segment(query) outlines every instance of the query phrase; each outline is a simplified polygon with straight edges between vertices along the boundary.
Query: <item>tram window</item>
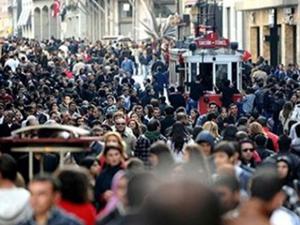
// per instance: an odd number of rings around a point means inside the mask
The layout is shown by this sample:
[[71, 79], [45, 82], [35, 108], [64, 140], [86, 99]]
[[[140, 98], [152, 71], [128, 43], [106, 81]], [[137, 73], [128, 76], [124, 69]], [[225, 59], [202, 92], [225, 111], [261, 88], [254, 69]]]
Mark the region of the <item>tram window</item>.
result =
[[197, 63], [191, 63], [191, 81], [195, 81], [196, 75], [197, 77]]
[[234, 62], [232, 64], [232, 82], [235, 88], [239, 88], [237, 86], [238, 81], [237, 83], [237, 64], [238, 63]]
[[224, 82], [224, 81], [228, 79], [228, 65], [226, 64], [217, 64], [216, 67], [216, 85], [219, 89], [221, 87]]
[[213, 89], [213, 63], [200, 63], [200, 74], [203, 79], [202, 82], [203, 82], [204, 90], [212, 91]]

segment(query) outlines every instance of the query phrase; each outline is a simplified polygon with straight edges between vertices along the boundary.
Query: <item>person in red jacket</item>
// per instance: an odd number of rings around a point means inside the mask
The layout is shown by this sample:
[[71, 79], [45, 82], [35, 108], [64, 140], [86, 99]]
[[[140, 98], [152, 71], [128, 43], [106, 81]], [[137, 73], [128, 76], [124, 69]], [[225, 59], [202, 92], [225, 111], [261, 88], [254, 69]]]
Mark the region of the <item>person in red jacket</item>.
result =
[[61, 184], [61, 198], [58, 204], [59, 207], [63, 209], [67, 212], [72, 214], [83, 222], [84, 225], [94, 225], [96, 218], [96, 211], [94, 207], [90, 201], [91, 197], [91, 190], [89, 190], [89, 177], [88, 172], [81, 168], [74, 167], [70, 167], [62, 170], [58, 172], [57, 176]]

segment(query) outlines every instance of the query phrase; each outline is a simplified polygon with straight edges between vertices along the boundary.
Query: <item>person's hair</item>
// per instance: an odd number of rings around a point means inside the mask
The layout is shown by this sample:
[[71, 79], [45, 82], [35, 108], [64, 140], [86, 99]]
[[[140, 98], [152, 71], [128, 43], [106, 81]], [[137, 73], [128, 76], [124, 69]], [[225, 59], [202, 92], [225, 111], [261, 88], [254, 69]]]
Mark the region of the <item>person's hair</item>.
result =
[[217, 187], [226, 187], [232, 192], [239, 192], [240, 190], [240, 185], [238, 179], [237, 180], [236, 176], [226, 175], [218, 175], [214, 180], [214, 186]]
[[223, 140], [230, 141], [235, 141], [236, 139], [236, 134], [238, 131], [236, 126], [232, 125], [228, 125], [223, 131], [222, 137], [223, 135]]
[[61, 184], [61, 191], [62, 199], [74, 203], [80, 204], [88, 202], [89, 184], [89, 178], [88, 173], [85, 169], [78, 167], [71, 167], [60, 170], [56, 175], [59, 180]]
[[262, 125], [260, 123], [256, 122], [252, 122], [249, 126], [249, 128], [251, 135], [264, 134]]
[[155, 119], [151, 119], [148, 123], [147, 126], [147, 130], [151, 132], [151, 131], [155, 131], [160, 127], [160, 123], [159, 120]]
[[145, 168], [144, 163], [143, 161], [138, 158], [132, 157], [134, 158], [130, 158], [127, 162], [126, 172], [127, 171], [132, 172], [134, 173], [144, 171]]
[[275, 195], [281, 191], [282, 185], [282, 180], [281, 180], [277, 171], [275, 167], [269, 167], [264, 167], [258, 168], [252, 178], [250, 188], [251, 195], [253, 198], [257, 198], [262, 200], [264, 201], [268, 201], [272, 200]]
[[195, 126], [193, 130], [192, 135], [193, 140], [196, 140], [197, 137], [200, 132], [204, 130], [203, 129], [202, 126]]
[[105, 146], [107, 143], [107, 139], [108, 141], [109, 137], [113, 136], [117, 139], [118, 145], [119, 148], [122, 149], [123, 152], [125, 152], [126, 145], [121, 136], [118, 132], [116, 132], [110, 131], [112, 132], [107, 132], [104, 136], [104, 142]]
[[259, 134], [255, 136], [255, 142], [257, 146], [261, 146], [266, 147], [267, 143], [267, 137], [266, 139], [265, 135], [261, 134]]
[[241, 141], [245, 139], [248, 139], [249, 137], [246, 131], [238, 131], [236, 134], [236, 139], [237, 141]]
[[159, 160], [159, 165], [163, 164], [166, 165], [170, 166], [169, 165], [174, 163], [173, 156], [172, 158], [171, 152], [167, 144], [162, 141], [158, 141], [156, 142], [150, 146], [149, 150], [150, 154], [153, 154], [157, 156]]
[[215, 112], [209, 112], [207, 115], [207, 121], [211, 121], [217, 119], [218, 116], [217, 115]]
[[171, 129], [171, 135], [170, 133], [172, 143], [174, 144], [175, 151], [181, 151], [184, 144], [187, 141], [188, 135], [186, 132], [185, 127], [182, 123], [177, 121], [177, 122], [174, 123]]
[[213, 153], [222, 152], [224, 152], [229, 158], [233, 156], [236, 152], [236, 151], [235, 147], [233, 143], [228, 141], [222, 141], [218, 143], [215, 147], [213, 151]]
[[184, 179], [186, 180], [175, 181], [163, 184], [154, 192], [148, 197], [146, 202], [142, 211], [143, 218], [147, 223], [149, 225], [200, 225], [221, 225], [222, 223], [220, 203], [215, 193], [211, 189], [197, 181]]
[[300, 124], [299, 124], [295, 126], [295, 131], [298, 138], [300, 138]]
[[86, 157], [82, 159], [79, 163], [79, 166], [83, 167], [87, 169], [90, 169], [96, 161], [97, 162], [98, 162], [97, 158], [93, 156], [86, 156]]
[[168, 115], [173, 115], [174, 113], [174, 108], [171, 106], [166, 106], [165, 110], [165, 114]]
[[200, 146], [196, 144], [189, 144], [185, 146], [184, 150], [189, 156], [189, 160], [187, 163], [187, 169], [189, 169], [189, 174], [192, 170], [192, 172], [196, 172], [203, 176], [204, 179], [208, 179], [206, 178], [210, 177], [210, 173], [207, 161], [205, 156]]
[[220, 135], [219, 136], [218, 126], [215, 122], [211, 121], [206, 121], [208, 122], [205, 122], [202, 128], [204, 129], [202, 130], [206, 130], [210, 132], [214, 137], [214, 138], [218, 138]]
[[115, 112], [113, 115], [113, 121], [115, 121], [120, 118], [125, 119], [125, 117], [124, 112], [123, 112], [119, 110], [120, 111]]
[[154, 175], [150, 173], [142, 172], [143, 173], [138, 173], [134, 175], [129, 179], [127, 187], [127, 194], [128, 204], [131, 209], [137, 209], [141, 207], [144, 202], [147, 195], [151, 193], [156, 187], [158, 183]]
[[181, 121], [182, 119], [186, 119], [187, 117], [186, 113], [184, 112], [178, 112], [176, 115], [176, 119], [177, 121]]
[[8, 154], [4, 154], [0, 155], [0, 171], [1, 179], [5, 179], [9, 180], [13, 182], [15, 182], [17, 175], [17, 164], [14, 158]]
[[125, 154], [123, 149], [119, 146], [115, 144], [111, 144], [109, 145], [105, 145], [103, 152], [103, 155], [106, 156], [107, 156], [108, 152], [111, 150], [115, 150], [119, 151], [120, 154], [124, 157]]
[[289, 101], [287, 102], [283, 105], [282, 114], [285, 119], [286, 119], [288, 118], [290, 114], [293, 109], [293, 105], [292, 102]]
[[284, 134], [284, 135], [279, 136], [278, 144], [279, 146], [279, 150], [282, 151], [286, 151], [290, 150], [290, 147], [292, 140], [289, 136]]
[[52, 191], [55, 192], [59, 192], [61, 189], [61, 184], [59, 180], [57, 178], [50, 174], [44, 173], [43, 174], [39, 174], [33, 177], [33, 179], [29, 182], [32, 183], [39, 182], [46, 183], [50, 183], [52, 187]]

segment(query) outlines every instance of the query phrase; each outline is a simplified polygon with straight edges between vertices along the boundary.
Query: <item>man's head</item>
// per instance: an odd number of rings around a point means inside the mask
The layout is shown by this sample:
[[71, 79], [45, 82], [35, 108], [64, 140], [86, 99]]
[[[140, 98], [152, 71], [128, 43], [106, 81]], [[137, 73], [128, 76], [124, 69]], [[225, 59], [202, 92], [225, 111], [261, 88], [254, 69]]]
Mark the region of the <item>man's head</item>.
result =
[[126, 120], [123, 118], [118, 118], [117, 120], [116, 118], [115, 124], [116, 130], [119, 132], [124, 132], [126, 128]]
[[155, 131], [159, 131], [160, 129], [160, 122], [156, 119], [152, 119], [148, 122], [147, 126], [147, 130], [151, 132]]
[[277, 172], [276, 168], [272, 167], [262, 167], [258, 169], [257, 169], [255, 173], [252, 178], [251, 183], [250, 190], [252, 199], [256, 199], [262, 202], [262, 205], [265, 209], [269, 216], [276, 209], [280, 207], [283, 203], [285, 199], [285, 197], [282, 191], [282, 185], [283, 185], [278, 172]]
[[161, 115], [161, 111], [159, 107], [154, 107], [153, 110], [153, 116], [155, 119], [159, 119]]
[[239, 182], [235, 176], [229, 175], [223, 175], [216, 177], [216, 178], [214, 182], [214, 189], [220, 199], [223, 212], [224, 213], [234, 209], [239, 205], [240, 201], [240, 187]]
[[58, 200], [60, 195], [59, 196], [60, 185], [58, 180], [52, 176], [48, 175], [39, 175], [34, 178], [29, 184], [28, 188], [31, 194], [30, 200], [31, 206], [33, 210], [36, 215], [41, 215], [45, 214], [56, 204]]
[[213, 152], [214, 160], [215, 165], [217, 169], [227, 164], [233, 164], [235, 159], [235, 153], [236, 153], [234, 144], [230, 142], [226, 141], [222, 141], [216, 145]]
[[17, 175], [17, 164], [13, 157], [7, 154], [3, 154], [1, 155], [0, 156], [0, 188], [5, 185], [6, 187], [7, 185], [5, 184], [12, 184], [15, 182]]
[[254, 143], [251, 140], [247, 139], [249, 140], [244, 140], [240, 142], [240, 159], [245, 162], [247, 163], [251, 161], [253, 159], [254, 155], [255, 147]]
[[238, 114], [238, 108], [236, 104], [235, 103], [231, 103], [233, 104], [230, 104], [229, 109], [229, 114], [235, 116]]
[[217, 112], [218, 111], [218, 107], [216, 103], [214, 102], [210, 102], [208, 105], [208, 112]]
[[212, 154], [212, 152], [214, 145], [214, 138], [210, 133], [209, 131], [201, 131], [196, 138], [196, 143], [202, 148], [203, 152], [206, 156], [208, 156]]

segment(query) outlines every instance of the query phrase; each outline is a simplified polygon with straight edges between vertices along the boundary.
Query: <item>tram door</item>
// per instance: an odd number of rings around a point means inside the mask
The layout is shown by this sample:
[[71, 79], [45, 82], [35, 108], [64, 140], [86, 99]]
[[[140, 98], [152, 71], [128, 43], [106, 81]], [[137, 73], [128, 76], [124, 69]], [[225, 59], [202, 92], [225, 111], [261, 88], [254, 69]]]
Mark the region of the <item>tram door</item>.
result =
[[213, 89], [213, 63], [200, 63], [200, 71], [199, 71], [202, 78], [203, 79], [202, 82], [203, 85], [205, 90], [210, 91], [214, 90]]
[[231, 63], [215, 63], [214, 66], [213, 72], [214, 76], [213, 81], [214, 79], [214, 84], [219, 88], [223, 85], [224, 81], [228, 80], [232, 81], [231, 67]]

